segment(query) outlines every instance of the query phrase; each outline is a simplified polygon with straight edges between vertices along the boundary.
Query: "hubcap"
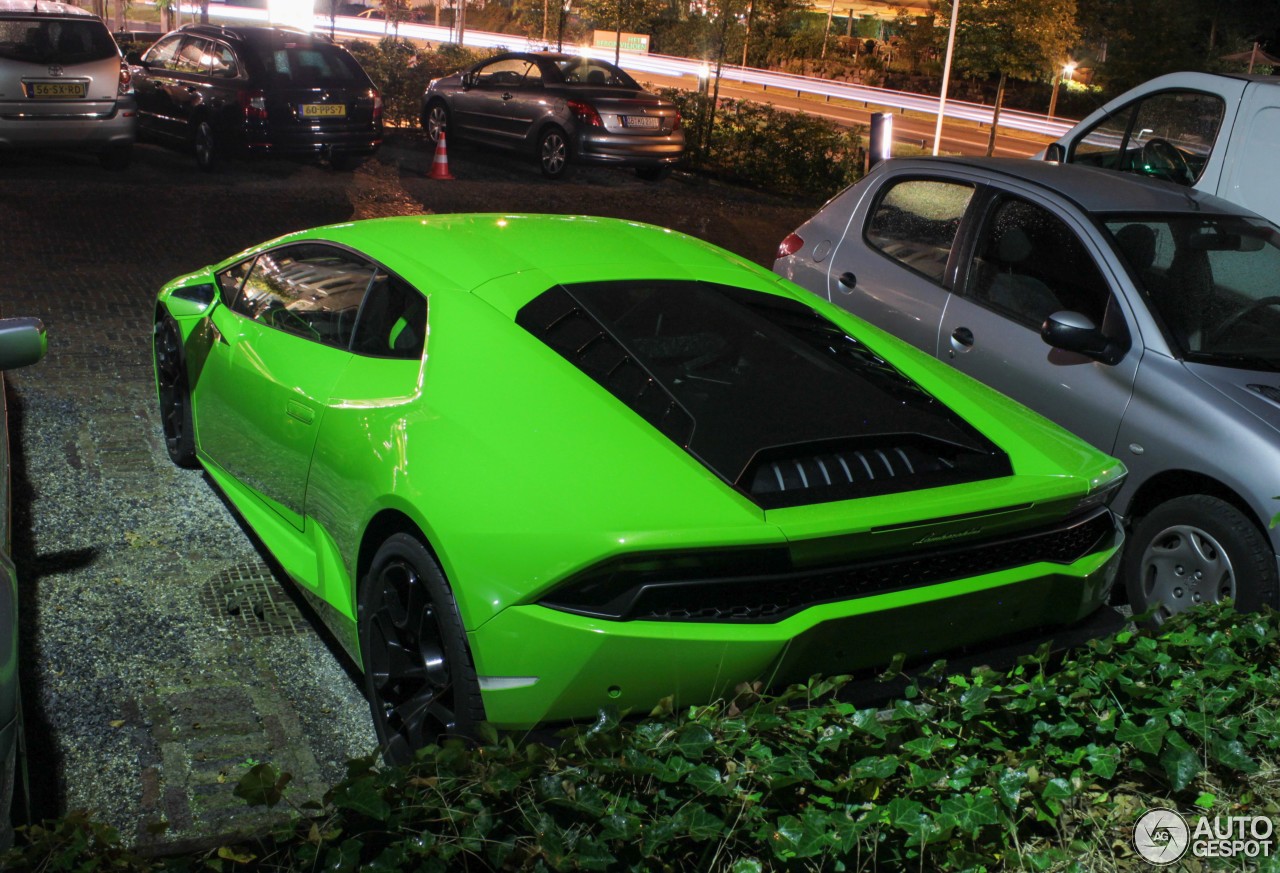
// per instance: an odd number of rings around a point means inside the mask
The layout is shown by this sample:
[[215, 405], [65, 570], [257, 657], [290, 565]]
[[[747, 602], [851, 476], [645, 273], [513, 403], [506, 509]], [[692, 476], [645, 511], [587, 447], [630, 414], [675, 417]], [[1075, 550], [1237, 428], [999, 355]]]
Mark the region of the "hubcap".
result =
[[1156, 606], [1155, 618], [1161, 622], [1173, 614], [1204, 603], [1216, 603], [1236, 596], [1236, 584], [1229, 554], [1210, 534], [1199, 528], [1188, 525], [1173, 525], [1160, 532], [1147, 547], [1141, 561], [1141, 587], [1147, 607]]
[[407, 761], [414, 749], [435, 741], [442, 735], [456, 732], [457, 719], [453, 710], [449, 667], [435, 607], [417, 570], [407, 561], [393, 558], [370, 583], [375, 586], [372, 611], [368, 618], [368, 679], [375, 698], [375, 708], [382, 720], [380, 728], [390, 761]]
[[430, 111], [428, 119], [428, 135], [433, 142], [438, 142], [442, 131], [447, 127], [446, 120], [447, 116], [445, 110], [439, 106], [435, 106]]
[[564, 167], [567, 157], [567, 149], [564, 139], [558, 134], [553, 133], [546, 136], [543, 141], [541, 155], [542, 165], [547, 172], [554, 175], [559, 173]]

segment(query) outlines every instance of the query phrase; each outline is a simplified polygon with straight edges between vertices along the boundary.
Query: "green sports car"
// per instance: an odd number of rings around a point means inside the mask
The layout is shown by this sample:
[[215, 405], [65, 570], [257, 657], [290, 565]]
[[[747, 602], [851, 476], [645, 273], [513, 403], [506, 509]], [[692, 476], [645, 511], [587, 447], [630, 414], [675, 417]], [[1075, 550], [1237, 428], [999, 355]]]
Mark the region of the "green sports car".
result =
[[780, 683], [882, 664], [899, 652], [922, 657], [1018, 632], [1079, 622], [1105, 602], [1123, 536], [1106, 505], [1125, 468], [1031, 412], [773, 274], [719, 248], [662, 228], [601, 218], [509, 215], [436, 215], [354, 222], [290, 234], [170, 282], [159, 294], [153, 334], [156, 378], [167, 450], [179, 465], [203, 465], [362, 666], [378, 736], [393, 761], [444, 734], [464, 734], [482, 719], [504, 729], [593, 716], [605, 705], [642, 712], [669, 696], [679, 705], [710, 701], [746, 679]]

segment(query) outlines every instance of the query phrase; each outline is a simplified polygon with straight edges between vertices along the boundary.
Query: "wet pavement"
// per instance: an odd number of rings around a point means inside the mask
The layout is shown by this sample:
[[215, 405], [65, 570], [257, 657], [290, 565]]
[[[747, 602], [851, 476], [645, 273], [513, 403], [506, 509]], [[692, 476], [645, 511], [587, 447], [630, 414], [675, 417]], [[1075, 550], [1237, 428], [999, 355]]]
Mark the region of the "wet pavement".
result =
[[154, 293], [165, 280], [284, 232], [334, 221], [427, 211], [520, 211], [581, 212], [634, 218], [684, 229], [766, 264], [778, 241], [813, 210], [812, 205], [677, 178], [654, 186], [622, 171], [583, 170], [567, 183], [545, 182], [531, 163], [514, 162], [505, 155], [450, 146], [454, 183], [428, 180], [431, 154], [402, 138], [353, 173], [288, 161], [233, 162], [221, 173], [199, 174], [189, 154], [141, 145], [130, 170], [111, 174], [83, 155], [0, 156], [0, 314], [40, 316], [50, 331], [49, 356], [38, 366], [8, 374], [10, 408], [15, 414], [15, 555], [22, 582], [22, 675], [33, 792], [40, 813], [89, 809], [140, 847], [207, 846], [269, 827], [271, 820], [232, 795], [237, 779], [256, 762], [270, 761], [293, 775], [291, 798], [301, 804], [343, 775], [348, 758], [370, 753], [376, 745], [358, 676], [202, 472], [175, 469], [167, 460], [157, 420], [149, 352]]

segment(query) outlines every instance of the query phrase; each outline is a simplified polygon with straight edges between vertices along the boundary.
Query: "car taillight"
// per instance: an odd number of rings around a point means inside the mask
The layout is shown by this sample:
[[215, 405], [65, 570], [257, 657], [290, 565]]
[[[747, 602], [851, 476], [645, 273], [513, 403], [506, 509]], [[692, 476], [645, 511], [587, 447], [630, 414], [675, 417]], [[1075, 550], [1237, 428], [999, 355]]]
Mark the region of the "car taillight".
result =
[[671, 128], [672, 132], [680, 129], [682, 120], [679, 112], [677, 109], [673, 114]]
[[797, 233], [790, 233], [778, 246], [775, 259], [781, 259], [789, 256], [800, 250], [804, 246], [804, 241]]
[[603, 122], [598, 112], [591, 104], [584, 101], [576, 100], [568, 100], [567, 105], [569, 109], [575, 116], [579, 122], [588, 126], [599, 127], [604, 127]]
[[132, 89], [131, 84], [132, 77], [130, 68], [125, 60], [121, 58], [118, 85], [118, 95], [124, 95], [130, 93]]
[[371, 92], [373, 103], [373, 119], [376, 121], [382, 118], [383, 110], [383, 100], [378, 90], [374, 89]]
[[267, 120], [267, 115], [265, 92], [261, 90], [241, 90], [238, 95], [238, 99], [246, 120]]

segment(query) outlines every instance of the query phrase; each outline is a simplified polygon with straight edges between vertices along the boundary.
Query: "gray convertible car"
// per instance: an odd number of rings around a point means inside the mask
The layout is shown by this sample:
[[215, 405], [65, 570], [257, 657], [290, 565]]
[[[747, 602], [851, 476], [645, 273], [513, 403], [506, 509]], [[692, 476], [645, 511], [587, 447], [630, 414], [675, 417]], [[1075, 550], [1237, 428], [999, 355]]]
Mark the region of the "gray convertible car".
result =
[[640, 177], [654, 182], [666, 177], [684, 155], [685, 141], [679, 112], [672, 102], [647, 92], [622, 69], [599, 59], [549, 52], [502, 53], [463, 72], [432, 81], [423, 97], [421, 122], [433, 145], [443, 129], [451, 140], [455, 135], [535, 155], [545, 176], [559, 179], [577, 162], [634, 168]]
[[1280, 229], [1263, 219], [1223, 200], [1175, 185], [1097, 169], [1032, 161], [922, 158], [888, 161], [836, 197], [781, 244], [774, 270], [1035, 409], [1123, 460], [1131, 473], [1113, 506], [1130, 526], [1122, 575], [1135, 613], [1153, 609], [1156, 622], [1181, 609], [1231, 596], [1242, 610], [1279, 602], [1280, 506]]

